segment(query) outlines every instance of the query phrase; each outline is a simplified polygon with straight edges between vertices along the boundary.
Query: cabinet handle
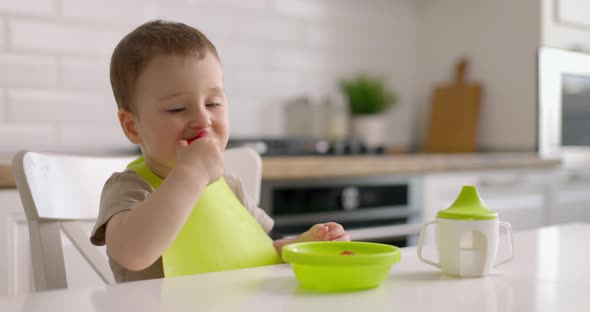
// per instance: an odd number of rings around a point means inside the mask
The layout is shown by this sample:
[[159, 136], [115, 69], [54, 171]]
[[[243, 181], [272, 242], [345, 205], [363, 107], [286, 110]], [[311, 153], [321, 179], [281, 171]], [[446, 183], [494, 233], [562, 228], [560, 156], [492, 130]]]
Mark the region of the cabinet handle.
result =
[[341, 197], [340, 199], [342, 208], [346, 211], [357, 210], [355, 209], [359, 208], [360, 202], [360, 193], [358, 189], [359, 188], [354, 187], [350, 186], [352, 187], [347, 187], [341, 190]]
[[567, 182], [579, 182], [590, 181], [590, 176], [585, 174], [575, 173], [571, 173], [573, 174], [568, 175]]
[[479, 187], [505, 187], [510, 186], [512, 187], [520, 185], [525, 184], [526, 180], [525, 178], [521, 176], [517, 176], [510, 179], [482, 179], [478, 182], [475, 184]]

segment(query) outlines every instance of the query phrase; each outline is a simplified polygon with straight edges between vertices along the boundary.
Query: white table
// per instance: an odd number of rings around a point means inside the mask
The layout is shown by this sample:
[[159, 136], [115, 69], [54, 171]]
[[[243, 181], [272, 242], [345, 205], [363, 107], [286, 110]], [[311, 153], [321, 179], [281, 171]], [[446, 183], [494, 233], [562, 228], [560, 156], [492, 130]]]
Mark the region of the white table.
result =
[[318, 311], [334, 312], [347, 311], [365, 312], [380, 311], [511, 311], [590, 311], [590, 224], [571, 224], [515, 233], [516, 258], [512, 262], [500, 267], [494, 275], [481, 278], [455, 278], [444, 275], [438, 270], [420, 262], [417, 258], [415, 248], [404, 248], [401, 262], [393, 266], [389, 278], [376, 289], [354, 292], [327, 294], [311, 292], [298, 288], [298, 283], [288, 265], [281, 265], [176, 278], [143, 281], [96, 288], [64, 290], [33, 294], [28, 296], [0, 298], [0, 311], [129, 311], [133, 312], [152, 311]]

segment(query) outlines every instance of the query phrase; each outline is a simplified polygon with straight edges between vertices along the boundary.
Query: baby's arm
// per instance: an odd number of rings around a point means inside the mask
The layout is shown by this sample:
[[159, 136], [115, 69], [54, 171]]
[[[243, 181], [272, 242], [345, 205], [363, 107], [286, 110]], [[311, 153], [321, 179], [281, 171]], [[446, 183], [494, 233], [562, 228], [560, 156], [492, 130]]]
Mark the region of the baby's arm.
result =
[[158, 189], [134, 209], [116, 214], [108, 223], [106, 230], [106, 241], [110, 255], [117, 263], [129, 270], [136, 271], [143, 270], [155, 262], [165, 251], [174, 240], [181, 229], [198, 199], [207, 185], [219, 179], [223, 172], [223, 163], [222, 152], [216, 139], [209, 137], [204, 137], [187, 146], [186, 141], [179, 141], [176, 165]]
[[314, 225], [307, 231], [294, 238], [278, 239], [273, 242], [275, 248], [280, 256], [282, 253], [282, 247], [288, 244], [299, 242], [318, 241], [350, 241], [350, 237], [348, 233], [346, 233], [341, 225], [333, 222], [318, 224]]

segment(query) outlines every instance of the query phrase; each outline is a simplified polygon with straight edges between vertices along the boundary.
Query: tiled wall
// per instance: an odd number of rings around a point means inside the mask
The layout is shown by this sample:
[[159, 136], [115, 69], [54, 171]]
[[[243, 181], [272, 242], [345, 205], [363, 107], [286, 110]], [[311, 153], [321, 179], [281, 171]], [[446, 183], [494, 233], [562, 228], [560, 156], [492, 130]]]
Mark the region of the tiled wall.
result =
[[95, 0], [0, 0], [0, 152], [10, 152], [21, 148], [51, 150], [111, 151], [130, 147], [119, 128], [116, 118], [116, 108], [109, 85], [108, 68], [110, 53], [120, 38], [144, 21], [155, 18], [173, 19], [195, 26], [207, 34], [218, 48], [225, 68], [227, 90], [230, 101], [230, 116], [233, 136], [277, 136], [283, 133], [284, 118], [282, 106], [286, 98], [302, 94], [324, 94], [335, 87], [338, 79], [359, 71], [382, 75], [400, 93], [401, 103], [391, 114], [392, 143], [407, 144], [410, 136], [415, 68], [416, 17], [413, 0], [208, 0], [204, 1], [178, 0]]

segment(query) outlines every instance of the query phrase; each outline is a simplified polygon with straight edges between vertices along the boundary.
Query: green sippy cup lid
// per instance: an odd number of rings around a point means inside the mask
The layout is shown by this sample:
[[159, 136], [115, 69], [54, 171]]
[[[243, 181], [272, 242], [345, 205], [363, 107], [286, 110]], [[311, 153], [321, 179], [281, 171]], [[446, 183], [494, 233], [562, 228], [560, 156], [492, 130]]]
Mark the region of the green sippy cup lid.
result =
[[440, 210], [437, 214], [438, 218], [462, 220], [492, 220], [498, 218], [498, 213], [488, 209], [480, 197], [475, 186], [464, 186], [457, 198], [451, 206], [444, 210]]

